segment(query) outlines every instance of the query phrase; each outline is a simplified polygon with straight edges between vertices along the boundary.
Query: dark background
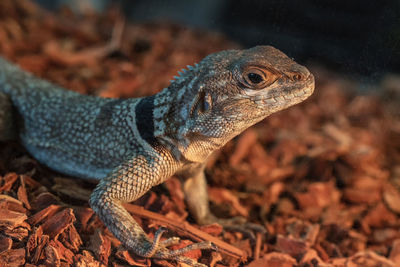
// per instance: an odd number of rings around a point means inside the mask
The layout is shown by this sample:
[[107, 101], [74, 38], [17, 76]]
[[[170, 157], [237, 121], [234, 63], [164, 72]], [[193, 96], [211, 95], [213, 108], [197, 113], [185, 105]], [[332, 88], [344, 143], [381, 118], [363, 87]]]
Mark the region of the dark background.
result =
[[270, 44], [280, 49], [299, 62], [304, 63], [308, 62], [319, 63], [329, 68], [350, 75], [358, 75], [371, 80], [379, 79], [386, 72], [400, 72], [400, 1], [394, 0], [367, 1], [351, 0], [333, 0], [329, 1], [313, 0], [296, 1], [282, 0], [272, 0], [268, 1], [256, 0], [239, 1], [223, 0], [208, 0], [198, 1], [176, 0], [172, 1], [156, 0], [122, 0], [118, 1], [96, 0], [36, 0], [41, 4], [50, 9], [57, 8], [61, 5], [68, 5], [77, 12], [84, 10], [92, 1], [98, 11], [105, 10], [110, 3], [119, 3], [123, 12], [133, 22], [138, 22], [167, 20], [194, 27], [208, 29], [221, 32], [246, 47], [262, 44]]

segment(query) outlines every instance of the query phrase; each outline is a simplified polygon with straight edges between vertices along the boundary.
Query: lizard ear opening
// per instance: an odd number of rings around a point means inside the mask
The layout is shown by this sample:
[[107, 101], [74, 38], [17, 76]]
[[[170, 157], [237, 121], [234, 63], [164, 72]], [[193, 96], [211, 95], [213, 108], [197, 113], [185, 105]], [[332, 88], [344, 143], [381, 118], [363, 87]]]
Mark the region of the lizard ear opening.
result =
[[211, 110], [212, 106], [212, 98], [210, 94], [204, 92], [200, 92], [198, 95], [194, 105], [193, 106], [191, 110], [191, 115], [195, 115], [193, 114], [196, 113], [199, 115], [206, 113]]

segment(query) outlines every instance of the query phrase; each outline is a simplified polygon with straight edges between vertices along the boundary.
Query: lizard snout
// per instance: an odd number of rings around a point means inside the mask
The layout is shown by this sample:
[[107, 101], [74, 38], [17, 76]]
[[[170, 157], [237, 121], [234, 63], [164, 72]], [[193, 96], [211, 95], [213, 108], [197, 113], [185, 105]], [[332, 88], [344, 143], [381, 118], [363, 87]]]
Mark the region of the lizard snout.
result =
[[291, 80], [294, 81], [305, 81], [309, 79], [311, 74], [307, 68], [299, 65], [295, 65], [297, 66], [294, 66], [288, 75]]

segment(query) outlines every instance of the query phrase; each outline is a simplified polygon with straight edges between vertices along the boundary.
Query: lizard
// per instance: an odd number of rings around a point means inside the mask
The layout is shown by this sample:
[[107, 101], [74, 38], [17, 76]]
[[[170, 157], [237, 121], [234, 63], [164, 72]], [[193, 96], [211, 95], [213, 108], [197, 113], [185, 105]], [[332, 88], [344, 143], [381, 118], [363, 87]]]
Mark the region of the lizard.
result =
[[79, 94], [34, 76], [0, 57], [0, 140], [17, 138], [32, 156], [45, 165], [61, 173], [82, 178], [94, 178], [100, 180], [90, 197], [89, 204], [109, 230], [130, 250], [143, 257], [173, 260], [186, 263], [191, 266], [202, 267], [206, 266], [181, 254], [194, 249], [215, 249], [215, 245], [207, 241], [199, 242], [174, 251], [167, 247], [180, 241], [175, 237], [160, 241], [165, 228], [158, 228], [152, 241], [121, 203], [135, 201], [154, 186], [160, 184], [173, 175], [183, 179], [183, 189], [189, 210], [196, 221], [201, 224], [208, 223], [216, 218], [210, 211], [208, 200], [206, 178], [204, 172], [205, 164], [210, 155], [246, 129], [274, 113], [301, 102], [314, 92], [314, 77], [307, 68], [297, 63], [272, 46], [257, 46], [249, 49], [220, 51], [209, 55], [199, 62], [184, 69], [172, 80], [168, 86], [155, 95], [138, 98], [116, 99]]

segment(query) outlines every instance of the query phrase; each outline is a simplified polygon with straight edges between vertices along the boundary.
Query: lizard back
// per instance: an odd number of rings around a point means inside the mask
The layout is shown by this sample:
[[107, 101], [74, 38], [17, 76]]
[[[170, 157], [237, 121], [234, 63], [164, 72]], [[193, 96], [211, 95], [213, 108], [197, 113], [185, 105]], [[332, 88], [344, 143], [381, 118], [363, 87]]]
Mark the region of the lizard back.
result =
[[137, 151], [141, 145], [137, 138], [138, 133], [133, 130], [129, 122], [135, 114], [134, 109], [141, 99], [110, 99], [84, 95], [64, 89], [51, 83], [35, 77], [5, 60], [0, 58], [0, 92], [9, 97], [16, 112], [14, 119], [17, 126], [19, 138], [26, 149], [38, 160], [53, 169], [74, 176], [99, 179], [104, 177], [124, 159], [130, 155], [132, 151]]

